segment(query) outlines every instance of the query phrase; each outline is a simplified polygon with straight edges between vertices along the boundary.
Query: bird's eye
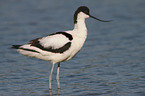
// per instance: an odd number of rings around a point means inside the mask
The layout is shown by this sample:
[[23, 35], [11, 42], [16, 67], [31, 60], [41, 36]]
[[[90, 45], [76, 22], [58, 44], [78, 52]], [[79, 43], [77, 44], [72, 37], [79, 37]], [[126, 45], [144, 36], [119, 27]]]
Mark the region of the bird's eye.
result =
[[83, 12], [88, 13], [88, 11], [86, 10]]
[[84, 10], [84, 13], [89, 14], [89, 11], [88, 10]]

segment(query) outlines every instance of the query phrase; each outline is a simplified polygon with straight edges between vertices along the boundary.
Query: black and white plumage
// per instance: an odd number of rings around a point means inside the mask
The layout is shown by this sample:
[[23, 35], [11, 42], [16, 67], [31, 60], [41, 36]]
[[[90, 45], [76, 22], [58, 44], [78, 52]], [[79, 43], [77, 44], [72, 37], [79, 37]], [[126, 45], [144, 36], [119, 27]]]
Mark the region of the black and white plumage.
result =
[[51, 34], [45, 37], [39, 38], [32, 40], [28, 43], [24, 45], [13, 45], [12, 49], [13, 48], [17, 49], [19, 53], [26, 56], [33, 57], [44, 60], [49, 61], [52, 63], [52, 67], [51, 72], [49, 78], [49, 89], [51, 89], [51, 84], [52, 74], [54, 66], [54, 64], [58, 63], [57, 74], [56, 78], [57, 80], [58, 88], [60, 88], [59, 78], [59, 74], [60, 62], [62, 62], [70, 60], [72, 58], [79, 52], [83, 45], [86, 39], [87, 35], [87, 30], [85, 22], [85, 19], [90, 17], [103, 22], [110, 22], [108, 21], [104, 21], [94, 17], [89, 14], [89, 10], [88, 7], [84, 6], [80, 6], [76, 11], [74, 15], [74, 29], [69, 31], [55, 32], [57, 33]]

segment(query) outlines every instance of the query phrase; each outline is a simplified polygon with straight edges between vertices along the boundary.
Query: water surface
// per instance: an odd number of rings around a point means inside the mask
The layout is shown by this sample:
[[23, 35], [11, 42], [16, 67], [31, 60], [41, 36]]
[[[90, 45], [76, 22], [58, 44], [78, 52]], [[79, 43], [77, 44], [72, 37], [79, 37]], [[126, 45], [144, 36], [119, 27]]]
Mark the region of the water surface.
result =
[[[81, 0], [74, 0], [70, 1], [66, 0], [22, 0], [1, 0], [0, 3], [0, 59], [0, 95], [3, 96], [54, 96], [58, 95], [59, 96], [145, 96], [145, 28], [145, 11], [144, 13], [145, 5], [145, 0]], [[68, 30], [73, 28], [73, 14], [79, 5], [87, 5], [90, 9], [92, 15], [105, 20], [114, 20], [109, 23], [104, 23], [91, 19], [87, 19], [86, 21], [88, 29], [88, 37], [83, 48], [76, 57], [69, 61], [61, 63], [60, 75], [61, 85], [61, 89], [57, 91], [56, 79], [55, 81], [56, 71], [56, 65], [54, 71], [52, 85], [53, 88], [51, 93], [48, 90], [48, 78], [51, 67], [51, 63], [49, 62], [23, 56], [16, 52], [16, 50], [9, 49], [10, 46], [16, 44], [26, 44], [29, 40], [48, 35], [54, 32]]]

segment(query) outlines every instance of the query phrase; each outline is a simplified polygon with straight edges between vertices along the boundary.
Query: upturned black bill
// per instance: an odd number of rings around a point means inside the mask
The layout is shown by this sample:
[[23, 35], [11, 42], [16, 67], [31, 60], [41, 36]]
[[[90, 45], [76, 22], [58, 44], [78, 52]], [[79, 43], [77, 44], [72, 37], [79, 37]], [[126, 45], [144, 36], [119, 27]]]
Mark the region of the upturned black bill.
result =
[[112, 20], [105, 21], [97, 18], [93, 16], [89, 15], [90, 17], [102, 22], [111, 22]]

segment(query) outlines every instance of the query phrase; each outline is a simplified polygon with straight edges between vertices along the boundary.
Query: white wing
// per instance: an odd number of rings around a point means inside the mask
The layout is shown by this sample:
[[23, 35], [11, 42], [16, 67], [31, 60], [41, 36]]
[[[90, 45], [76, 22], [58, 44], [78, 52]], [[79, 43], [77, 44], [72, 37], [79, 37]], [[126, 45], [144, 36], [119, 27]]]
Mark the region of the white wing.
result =
[[39, 40], [39, 43], [45, 48], [50, 48], [51, 47], [53, 49], [58, 49], [62, 47], [69, 42], [71, 41], [63, 35], [61, 34], [54, 34], [56, 35], [46, 36], [48, 37], [43, 37], [43, 38]]
[[19, 47], [19, 52], [24, 55], [32, 57], [37, 57], [36, 54], [41, 53], [39, 54], [47, 55], [51, 53], [60, 53], [60, 54], [68, 50], [71, 46], [72, 35], [65, 32], [58, 32], [54, 34], [52, 34], [50, 35], [42, 38], [38, 38], [30, 41], [29, 43]]

